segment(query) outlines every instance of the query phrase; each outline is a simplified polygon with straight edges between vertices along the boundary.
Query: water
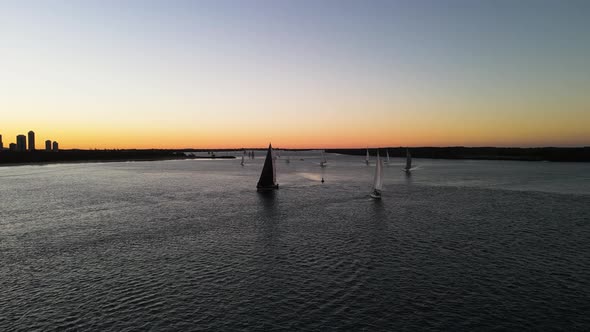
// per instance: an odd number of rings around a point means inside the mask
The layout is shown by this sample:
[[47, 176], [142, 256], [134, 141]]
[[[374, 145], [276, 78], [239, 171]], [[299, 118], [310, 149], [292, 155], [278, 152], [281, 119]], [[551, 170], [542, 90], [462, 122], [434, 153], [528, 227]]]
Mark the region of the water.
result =
[[242, 168], [239, 160], [204, 160], [0, 167], [0, 330], [291, 330], [439, 330], [540, 329], [587, 330], [590, 325], [590, 164], [482, 161], [413, 160], [418, 168], [409, 178], [402, 171], [404, 160], [395, 158], [385, 169], [383, 201], [368, 199], [374, 167], [362, 165], [363, 157], [328, 155], [328, 168], [319, 168], [319, 154], [291, 157], [291, 164], [277, 159], [278, 179], [281, 189], [270, 195], [257, 194], [255, 187], [263, 161], [261, 157]]

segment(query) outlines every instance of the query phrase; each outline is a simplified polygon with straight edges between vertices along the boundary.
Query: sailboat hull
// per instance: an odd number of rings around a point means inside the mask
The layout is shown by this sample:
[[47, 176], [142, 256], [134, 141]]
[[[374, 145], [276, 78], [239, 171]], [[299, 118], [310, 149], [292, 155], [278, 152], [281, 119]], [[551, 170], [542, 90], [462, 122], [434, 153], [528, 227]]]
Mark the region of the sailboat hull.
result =
[[279, 189], [279, 185], [277, 183], [276, 185], [268, 186], [257, 186], [257, 191], [260, 192], [264, 192], [271, 191]]
[[371, 193], [370, 196], [371, 198], [376, 199], [381, 199], [381, 193], [377, 191], [375, 191]]

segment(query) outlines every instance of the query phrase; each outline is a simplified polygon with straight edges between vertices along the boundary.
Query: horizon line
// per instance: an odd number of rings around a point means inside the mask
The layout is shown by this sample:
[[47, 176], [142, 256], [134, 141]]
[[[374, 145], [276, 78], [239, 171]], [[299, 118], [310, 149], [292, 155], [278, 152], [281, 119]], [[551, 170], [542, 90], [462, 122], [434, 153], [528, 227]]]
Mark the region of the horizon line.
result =
[[[324, 147], [287, 148], [279, 147], [273, 147], [273, 150], [290, 150], [294, 151], [317, 150], [349, 150], [380, 149], [388, 149], [411, 148], [415, 149], [430, 148], [464, 148], [475, 149], [480, 148], [515, 149], [579, 149], [590, 148], [590, 145], [572, 146], [470, 146], [460, 145], [438, 146], [403, 146], [399, 146], [355, 147], [340, 147], [336, 148], [332, 147], [328, 148]], [[251, 147], [229, 148], [217, 147], [219, 148], [199, 148], [195, 147], [173, 148], [157, 148], [152, 148], [60, 148], [60, 151], [87, 150], [85, 151], [98, 150], [164, 150], [179, 151], [188, 150], [221, 151], [259, 150], [265, 150], [269, 147]], [[34, 151], [45, 151], [45, 149], [37, 149]], [[9, 151], [6, 147], [3, 151]]]

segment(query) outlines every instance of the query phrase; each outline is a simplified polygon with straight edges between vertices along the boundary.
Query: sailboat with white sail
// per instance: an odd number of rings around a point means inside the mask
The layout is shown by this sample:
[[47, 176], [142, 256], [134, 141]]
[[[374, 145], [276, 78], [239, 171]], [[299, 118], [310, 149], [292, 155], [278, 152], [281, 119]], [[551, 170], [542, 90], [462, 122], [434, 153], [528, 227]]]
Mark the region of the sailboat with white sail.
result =
[[244, 166], [245, 162], [245, 158], [246, 152], [244, 149], [241, 160], [241, 166]]
[[404, 169], [404, 170], [406, 173], [410, 173], [412, 168], [412, 159], [411, 155], [408, 148], [407, 150], [406, 148], [406, 165]]
[[276, 182], [276, 170], [272, 150], [272, 146], [273, 145], [269, 144], [264, 164], [259, 181], [258, 180], [257, 189], [259, 191], [269, 191], [273, 190], [278, 189], [279, 186]]
[[325, 154], [325, 150], [322, 150], [321, 153], [321, 157], [320, 166], [322, 167], [326, 167], [327, 161], [326, 155]]
[[379, 152], [377, 152], [377, 156], [375, 173], [374, 177], [373, 186], [373, 190], [370, 196], [375, 199], [381, 199], [381, 194], [383, 187], [383, 165], [379, 155]]
[[369, 165], [369, 151], [367, 147], [366, 152], [365, 164], [368, 165]]
[[388, 151], [388, 149], [386, 149], [386, 158], [387, 158], [385, 163], [389, 164], [390, 162], [390, 157]]

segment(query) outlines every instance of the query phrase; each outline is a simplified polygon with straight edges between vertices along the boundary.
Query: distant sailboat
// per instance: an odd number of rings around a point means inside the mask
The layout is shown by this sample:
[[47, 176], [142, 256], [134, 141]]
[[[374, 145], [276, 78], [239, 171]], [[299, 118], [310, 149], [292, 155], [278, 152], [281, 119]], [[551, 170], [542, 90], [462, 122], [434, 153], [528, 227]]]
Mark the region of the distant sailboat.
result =
[[373, 191], [370, 195], [372, 198], [377, 199], [381, 199], [382, 184], [383, 180], [382, 181], [383, 169], [383, 165], [379, 155], [379, 152], [377, 152], [377, 157], [376, 166], [373, 184]]
[[406, 148], [406, 161], [405, 172], [409, 173], [411, 172], [412, 164], [412, 159], [411, 155], [408, 148], [407, 150]]
[[241, 166], [244, 166], [245, 162], [245, 151], [244, 154], [242, 156], [241, 162]]
[[257, 185], [257, 191], [268, 191], [278, 189], [278, 185], [276, 182], [276, 170], [272, 153], [272, 147], [270, 143], [269, 145], [267, 153], [261, 175]]
[[321, 167], [325, 167], [327, 163], [327, 159], [325, 154], [325, 150], [322, 150], [321, 153], [321, 158], [320, 165]]
[[366, 152], [366, 156], [365, 161], [366, 165], [369, 165], [369, 151], [367, 147]]
[[386, 159], [387, 157], [386, 163], [390, 164], [388, 163], [390, 163], [390, 159], [388, 151], [388, 149], [386, 149]]

